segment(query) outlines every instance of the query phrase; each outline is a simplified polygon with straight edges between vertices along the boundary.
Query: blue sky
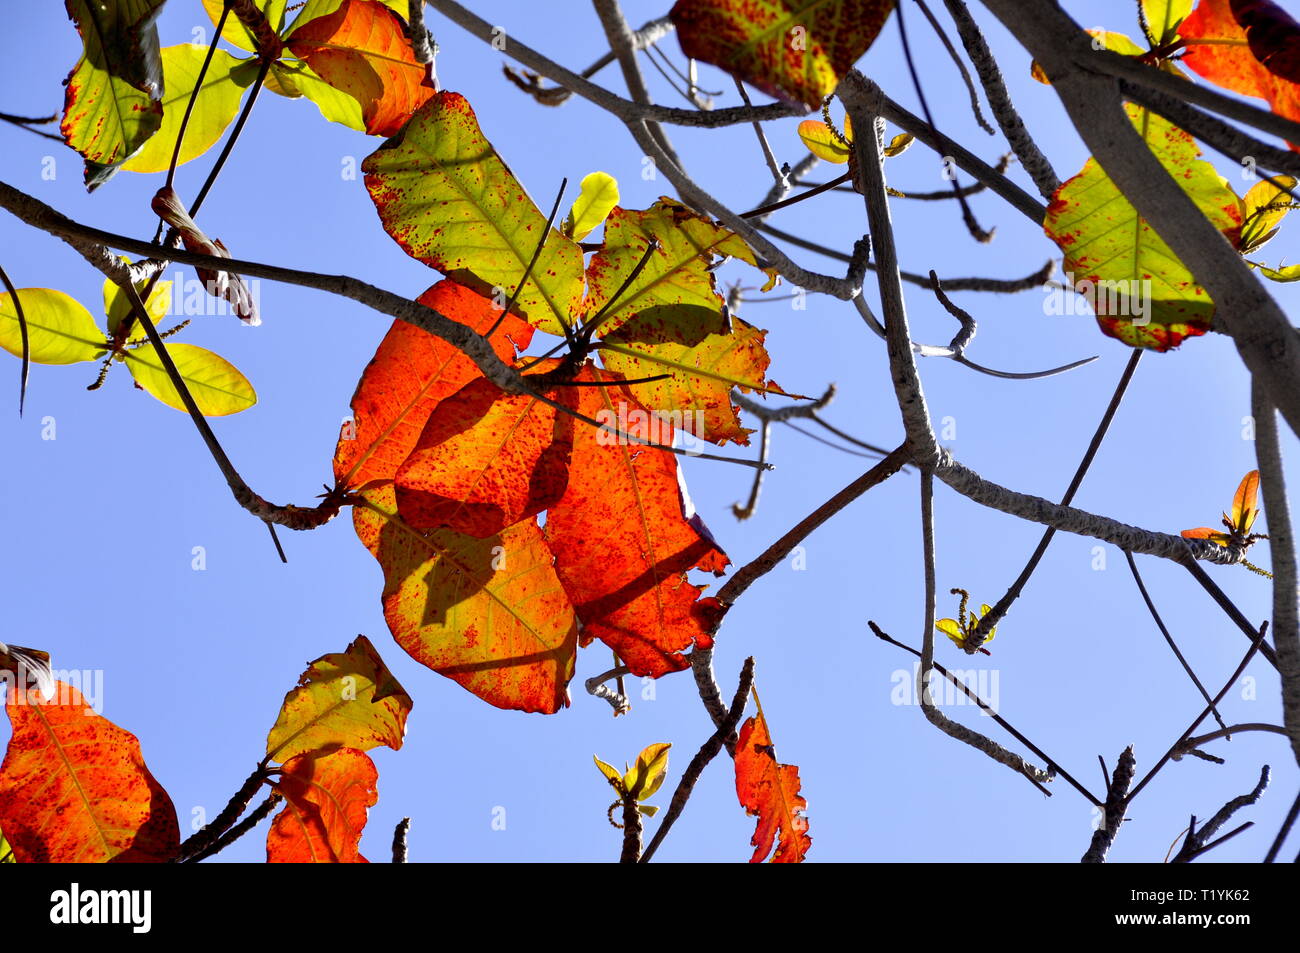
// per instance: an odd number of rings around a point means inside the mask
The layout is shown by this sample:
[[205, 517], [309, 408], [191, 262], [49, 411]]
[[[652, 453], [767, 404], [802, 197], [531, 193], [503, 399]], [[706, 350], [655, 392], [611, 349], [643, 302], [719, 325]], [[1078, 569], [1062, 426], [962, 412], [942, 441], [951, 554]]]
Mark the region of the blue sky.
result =
[[[283, 696], [309, 661], [366, 633], [416, 701], [403, 750], [376, 749], [380, 794], [361, 847], [372, 860], [385, 860], [394, 822], [410, 815], [413, 861], [615, 860], [620, 840], [604, 816], [611, 795], [591, 756], [620, 764], [654, 741], [674, 742], [662, 803], [711, 726], [687, 674], [663, 679], [622, 719], [582, 691], [582, 680], [609, 667], [603, 646], [580, 653], [572, 707], [550, 718], [495, 710], [407, 657], [388, 635], [380, 609], [381, 571], [342, 518], [311, 534], [280, 531], [290, 562], [280, 565], [264, 527], [236, 505], [188, 419], [135, 389], [120, 365], [100, 392], [87, 393], [94, 366], [33, 367], [26, 414], [0, 413], [0, 443], [7, 448], [0, 501], [8, 542], [0, 555], [6, 641], [49, 649], [58, 667], [102, 672], [104, 715], [136, 734], [188, 832], [197, 808], [213, 816], [257, 762]], [[807, 540], [804, 569], [781, 565], [739, 601], [718, 637], [717, 671], [727, 696], [750, 653], [780, 760], [800, 766], [816, 861], [1075, 861], [1087, 846], [1093, 808], [1059, 779], [1047, 799], [1011, 772], [934, 730], [895, 690], [911, 680], [912, 658], [869, 634], [868, 618], [902, 641], [919, 646], [923, 614], [917, 477], [902, 474], [871, 492]], [[938, 660], [982, 677], [1003, 715], [1094, 791], [1103, 789], [1097, 760], [1134, 744], [1140, 773], [1154, 764], [1202, 704], [1149, 618], [1118, 549], [1060, 534], [985, 657], [968, 658], [944, 640]], [[957, 458], [994, 481], [1053, 499], [1064, 491], [1130, 353], [1085, 316], [1049, 316], [1041, 289], [1012, 296], [957, 294], [980, 323], [971, 358], [1007, 370], [1038, 369], [1097, 354], [1098, 362], [1048, 381], [997, 381], [941, 359], [921, 362], [931, 412]], [[385, 236], [361, 181], [346, 176], [380, 141], [324, 121], [312, 104], [264, 94], [199, 220], [238, 257], [357, 277], [414, 297], [439, 278]], [[319, 292], [261, 282], [262, 326], [251, 330], [228, 316], [201, 316], [180, 338], [226, 355], [258, 388], [259, 405], [213, 426], [246, 480], [268, 500], [308, 504], [331, 477], [330, 456], [357, 379], [390, 322], [381, 314]], [[1215, 522], [1255, 458], [1241, 427], [1249, 412], [1248, 379], [1230, 341], [1214, 334], [1144, 360], [1076, 504], [1164, 532]], [[490, 141], [544, 209], [560, 182], [600, 169], [619, 179], [625, 207], [644, 208], [672, 186], [642, 179], [642, 154], [618, 122], [577, 98], [554, 110], [536, 105], [504, 80], [499, 54], [430, 11], [443, 87], [468, 96]], [[770, 331], [771, 376], [789, 391], [817, 395], [832, 381], [840, 393], [827, 415], [840, 428], [885, 447], [902, 439], [883, 345], [843, 303], [812, 295], [803, 311], [786, 301], [743, 304], [741, 316]], [[1259, 860], [1278, 827], [1300, 780], [1281, 736], [1248, 733], [1211, 746], [1226, 766], [1189, 758], [1168, 766], [1134, 805], [1111, 859], [1158, 862], [1192, 815], [1207, 817], [1273, 765], [1274, 782], [1262, 801], [1238, 817], [1258, 824], [1211, 855], [1214, 860]], [[736, 565], [743, 564], [870, 464], [778, 427], [758, 515], [738, 524], [729, 507], [747, 496], [748, 470], [702, 461], [685, 463], [694, 502]], [[971, 202], [994, 241], [975, 245], [951, 203], [896, 202], [894, 212], [903, 267], [948, 276], [1024, 277], [1060, 254], [1042, 232], [995, 197]], [[88, 197], [74, 152], [5, 126], [0, 178], [80, 221], [146, 238], [155, 227], [148, 203], [163, 177], [123, 173]], [[1042, 532], [937, 487], [938, 585], [993, 603], [1019, 572]], [[55, 112], [80, 45], [59, 4], [19, 4], [0, 43], [0, 110], [31, 115]], [[1246, 642], [1182, 569], [1140, 556], [1148, 588], [1190, 662], [1213, 692], [1235, 668]], [[754, 823], [737, 805], [730, 763], [713, 763], [658, 857], [667, 861], [745, 860]], [[751, 128], [669, 130], [695, 180], [738, 210], [756, 205], [771, 183]], [[575, 70], [602, 54], [603, 32], [588, 3], [480, 2], [474, 11]], [[59, 288], [98, 312], [101, 278], [73, 250], [6, 217], [0, 218], [0, 260], [18, 286]], [[1087, 159], [1051, 90], [1029, 79], [1029, 58], [990, 17], [981, 16], [1019, 108], [1063, 179]], [[977, 129], [953, 67], [911, 6], [910, 31], [935, 117], [948, 133], [993, 162], [1005, 145]], [[843, 249], [866, 230], [860, 198], [836, 191], [777, 214], [773, 225]], [[1228, 723], [1281, 721], [1276, 675], [1258, 659], [1221, 706]], [[916, 112], [893, 23], [859, 66]], [[1269, 584], [1240, 568], [1207, 569], [1253, 621], [1268, 616]], [[888, 165], [895, 186], [924, 192], [943, 186], [937, 157], [918, 146]], [[946, 344], [953, 322], [926, 291], [908, 288], [915, 337]], [[1064, 3], [1086, 25], [1137, 33], [1134, 2]], [[198, 2], [171, 0], [159, 24], [164, 45], [186, 42], [206, 22]], [[792, 118], [766, 126], [778, 158], [793, 163], [803, 155]], [[176, 188], [188, 200], [208, 171], [214, 152], [180, 169]], [[264, 860], [264, 828], [220, 855], [222, 860]], [[626, 0], [625, 12], [636, 25], [664, 12], [664, 4]], [[731, 79], [705, 66], [700, 82], [734, 103]], [[1008, 741], [972, 708], [955, 706], [950, 715]], [[1264, 253], [1294, 259], [1295, 222]], [[832, 273], [843, 266], [795, 249], [796, 260]], [[757, 273], [728, 264], [723, 280], [759, 284]], [[656, 100], [674, 104], [674, 93], [650, 70]], [[1270, 286], [1285, 308], [1300, 306], [1295, 289]], [[596, 79], [622, 91], [616, 67]], [[940, 596], [940, 615], [954, 615], [955, 597]], [[0, 361], [16, 389], [18, 360]], [[195, 547], [204, 547], [206, 569], [192, 569]], [[1220, 166], [1241, 192], [1240, 171]], [[842, 171], [820, 166], [816, 182]], [[662, 48], [682, 63], [672, 37]], [[41, 439], [47, 417], [58, 437]]]

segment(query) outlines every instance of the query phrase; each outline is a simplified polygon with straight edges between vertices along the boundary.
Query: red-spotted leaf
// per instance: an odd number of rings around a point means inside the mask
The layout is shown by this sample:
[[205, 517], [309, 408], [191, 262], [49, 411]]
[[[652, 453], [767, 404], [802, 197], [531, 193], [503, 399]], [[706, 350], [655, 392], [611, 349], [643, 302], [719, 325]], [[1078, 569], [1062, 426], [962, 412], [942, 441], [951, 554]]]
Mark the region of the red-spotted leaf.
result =
[[1178, 30], [1188, 49], [1181, 62], [1198, 74], [1218, 85], [1242, 94], [1265, 99], [1276, 114], [1300, 121], [1300, 86], [1290, 78], [1296, 59], [1294, 20], [1288, 26], [1279, 18], [1291, 19], [1273, 4], [1224, 0], [1200, 0], [1198, 6], [1182, 23]]
[[806, 815], [807, 801], [800, 793], [801, 783], [797, 766], [778, 764], [766, 720], [761, 713], [748, 719], [741, 728], [735, 752], [736, 787], [739, 801], [749, 815], [758, 817], [757, 827], [751, 843], [755, 848], [750, 863], [762, 862], [771, 854], [772, 863], [801, 863], [811, 845]]
[[[574, 437], [574, 417], [527, 394], [511, 395], [481, 376], [440, 402], [431, 414], [416, 445], [396, 474], [398, 512], [406, 523], [420, 531], [445, 528], [480, 538], [489, 537], [524, 519], [530, 519], [560, 500], [565, 491]], [[577, 395], [574, 387], [555, 387], [545, 395], [571, 409], [576, 409]]]
[[422, 534], [405, 524], [397, 514], [392, 484], [367, 489], [364, 503], [354, 507], [354, 526], [359, 537], [382, 566], [385, 578], [382, 600], [385, 619], [395, 639], [409, 655], [496, 707], [552, 714], [569, 703], [566, 688], [573, 675], [577, 643], [577, 624], [572, 605], [558, 581], [553, 557], [534, 519], [521, 522], [490, 538], [479, 539], [444, 529]]
[[[407, 253], [448, 276], [489, 296], [496, 295], [504, 303], [518, 286], [544, 232], [547, 221], [483, 135], [469, 102], [457, 93], [440, 92], [423, 105], [401, 132], [364, 160], [365, 182], [386, 231]], [[514, 309], [536, 327], [558, 335], [579, 311], [583, 292], [583, 254], [578, 245], [553, 228], [516, 301]]]
[[[711, 644], [707, 622], [696, 602], [703, 590], [687, 580], [688, 570], [699, 569], [720, 575], [729, 561], [694, 513], [680, 479], [675, 455], [621, 440], [617, 435], [584, 425], [576, 432], [567, 493], [547, 514], [545, 533], [555, 557], [555, 568], [582, 621], [584, 643], [598, 638], [610, 646], [636, 675], [657, 677], [689, 666], [683, 651]], [[630, 434], [662, 444], [672, 444], [673, 428], [648, 414], [623, 387], [580, 387], [580, 413]], [[578, 379], [589, 382], [610, 381], [618, 377], [587, 366]]]
[[78, 688], [56, 681], [54, 695], [46, 701], [38, 692], [10, 687], [6, 707], [13, 731], [0, 773], [0, 825], [18, 861], [26, 863], [163, 862], [175, 859], [180, 845], [178, 824], [172, 801], [147, 768], [137, 738], [94, 712]]
[[[1186, 337], [1204, 334], [1209, 329], [1215, 304], [1166, 243], [1137, 212], [1097, 162], [1090, 158], [1081, 172], [1063, 184], [1048, 207], [1044, 231], [1065, 254], [1065, 269], [1077, 290], [1089, 299], [1104, 332], [1133, 346], [1165, 351], [1178, 346]], [[1126, 108], [1146, 143], [1184, 191], [1231, 242], [1244, 222], [1241, 202], [1211, 164], [1197, 158], [1201, 153], [1191, 136], [1154, 113], [1131, 104]]]
[[285, 806], [273, 821], [267, 836], [267, 862], [272, 863], [368, 863], [359, 850], [359, 843], [367, 818], [369, 808], [377, 802], [377, 772], [369, 756], [355, 749], [341, 748], [327, 755], [302, 754], [285, 763], [275, 789], [285, 798]]
[[296, 21], [287, 41], [288, 49], [329, 85], [353, 97], [360, 105], [366, 133], [387, 137], [396, 134], [416, 110], [435, 94], [430, 66], [416, 62], [407, 31], [400, 18], [380, 0], [344, 0], [334, 12], [305, 22]]
[[65, 0], [65, 6], [83, 41], [83, 54], [66, 81], [65, 105], [61, 129], [65, 142], [85, 158], [85, 181], [89, 191], [98, 187], [158, 130], [162, 122], [163, 74], [156, 21], [165, 0]]
[[[344, 425], [335, 453], [334, 472], [339, 484], [355, 490], [375, 481], [391, 481], [416, 444], [430, 413], [439, 403], [482, 373], [461, 351], [437, 337], [399, 319], [393, 323], [364, 372], [352, 400], [353, 419]], [[447, 279], [436, 284], [419, 297], [419, 302], [481, 333], [486, 333], [503, 315], [488, 299]], [[508, 314], [490, 339], [495, 350], [503, 360], [512, 360], [516, 348], [527, 348], [534, 330], [512, 314]]]
[[894, 0], [678, 0], [670, 12], [684, 55], [713, 64], [777, 98], [815, 108], [834, 91], [840, 79], [876, 39], [894, 5]]

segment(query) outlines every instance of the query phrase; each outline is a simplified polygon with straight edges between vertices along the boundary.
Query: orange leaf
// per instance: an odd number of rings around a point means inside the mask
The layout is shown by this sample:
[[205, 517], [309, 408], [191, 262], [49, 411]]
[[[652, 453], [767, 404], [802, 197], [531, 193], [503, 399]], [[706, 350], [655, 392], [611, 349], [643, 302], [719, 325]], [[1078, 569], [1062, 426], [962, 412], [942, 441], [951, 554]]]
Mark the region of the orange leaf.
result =
[[[335, 452], [334, 469], [336, 479], [349, 488], [359, 488], [375, 480], [391, 480], [416, 444], [427, 419], [438, 403], [481, 374], [478, 369], [461, 351], [441, 339], [401, 320], [394, 322], [362, 376], [352, 400], [353, 422], [345, 427]], [[483, 334], [503, 315], [489, 300], [448, 279], [437, 283], [420, 296], [419, 302]], [[534, 329], [510, 312], [491, 339], [495, 352], [505, 361], [513, 358], [515, 348], [527, 348]]]
[[[636, 444], [619, 445], [619, 436], [583, 425], [575, 436], [568, 489], [562, 500], [548, 511], [544, 533], [556, 557], [555, 569], [583, 624], [584, 644], [597, 637], [613, 648], [634, 674], [655, 677], [686, 668], [690, 663], [681, 653], [694, 645], [710, 645], [708, 624], [696, 601], [704, 590], [688, 582], [687, 570], [702, 569], [720, 576], [728, 561], [682, 494], [676, 458], [672, 454]], [[673, 429], [641, 407], [623, 386], [580, 387], [580, 413], [665, 445], [673, 442]], [[615, 376], [588, 366], [577, 378], [584, 381], [618, 380]]]
[[429, 66], [416, 63], [406, 30], [400, 18], [378, 0], [343, 0], [341, 6], [332, 13], [295, 27], [287, 42], [288, 49], [327, 83], [359, 101], [367, 134], [389, 137], [400, 131], [407, 119], [435, 93]]
[[308, 753], [297, 756], [285, 764], [276, 788], [285, 798], [285, 806], [273, 822], [267, 837], [267, 863], [368, 863], [359, 850], [359, 841], [366, 822], [368, 809], [377, 802], [377, 772], [370, 757], [356, 749], [340, 748], [325, 756]]
[[[1256, 55], [1256, 51], [1269, 53], [1261, 44], [1267, 32], [1252, 28], [1251, 33], [1260, 36], [1252, 42], [1247, 40], [1247, 32], [1234, 16], [1230, 0], [1201, 0], [1198, 6], [1180, 25], [1179, 32], [1188, 48], [1181, 62], [1198, 74], [1218, 85], [1242, 94], [1265, 99], [1276, 114], [1300, 121], [1300, 86], [1276, 74]], [[1258, 4], [1237, 2], [1236, 6], [1254, 8]], [[1248, 22], [1258, 22], [1252, 16]]]
[[577, 643], [577, 626], [574, 611], [557, 578], [552, 555], [535, 520], [526, 520], [484, 540], [446, 530], [418, 533], [397, 516], [394, 489], [389, 484], [365, 491], [366, 504], [354, 507], [354, 525], [359, 537], [380, 563], [386, 576], [382, 599], [385, 619], [396, 640], [409, 655], [496, 707], [551, 714], [568, 704], [566, 687], [573, 675]]
[[1207, 539], [1219, 545], [1226, 545], [1230, 537], [1222, 531], [1207, 527], [1199, 527], [1197, 528], [1181, 531], [1181, 536], [1189, 539]]
[[1293, 83], [1300, 82], [1300, 24], [1276, 3], [1265, 0], [1235, 0], [1230, 7], [1239, 25], [1244, 28], [1251, 51], [1270, 72]]
[[[487, 538], [550, 507], [564, 495], [574, 438], [574, 418], [528, 394], [511, 395], [481, 376], [439, 404], [429, 418], [417, 444], [396, 475], [398, 512], [405, 522], [419, 531], [446, 528], [478, 538]], [[573, 387], [556, 387], [547, 392], [547, 396], [576, 410], [577, 395]]]
[[39, 694], [11, 685], [6, 705], [13, 731], [0, 773], [0, 825], [18, 860], [25, 863], [168, 862], [179, 853], [179, 827], [172, 801], [145, 766], [137, 737], [94, 713], [78, 689], [56, 681], [56, 693], [48, 703]]
[[1249, 532], [1259, 512], [1256, 506], [1259, 483], [1259, 470], [1253, 470], [1244, 476], [1235, 494], [1232, 509], [1231, 522], [1239, 533], [1245, 534]]
[[767, 724], [761, 713], [746, 720], [741, 730], [735, 756], [736, 786], [740, 803], [751, 816], [758, 815], [759, 821], [751, 843], [756, 849], [749, 862], [758, 863], [767, 858], [776, 841], [776, 851], [772, 858], [773, 863], [801, 863], [811, 845], [806, 816], [807, 801], [800, 794], [801, 783], [797, 766], [777, 764]]

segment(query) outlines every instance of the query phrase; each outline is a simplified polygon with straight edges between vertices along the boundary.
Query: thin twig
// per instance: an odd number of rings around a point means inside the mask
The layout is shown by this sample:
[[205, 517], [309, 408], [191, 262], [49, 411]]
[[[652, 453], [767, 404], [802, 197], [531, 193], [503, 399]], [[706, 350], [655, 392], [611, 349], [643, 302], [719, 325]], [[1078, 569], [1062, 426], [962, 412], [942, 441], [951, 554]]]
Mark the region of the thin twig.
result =
[[654, 835], [640, 859], [640, 863], [648, 863], [684, 809], [702, 772], [724, 746], [725, 740], [733, 735], [746, 706], [754, 675], [754, 659], [750, 656], [744, 663], [740, 674], [738, 686], [730, 706], [723, 721], [695, 755], [677, 785], [669, 806]]
[[1222, 843], [1229, 837], [1234, 836], [1252, 825], [1244, 825], [1223, 838], [1211, 841], [1214, 835], [1238, 810], [1256, 803], [1267, 788], [1270, 778], [1270, 769], [1268, 765], [1264, 765], [1261, 770], [1259, 781], [1250, 793], [1231, 799], [1217, 813], [1197, 831], [1194, 817], [1179, 852], [1172, 858], [1171, 863], [1188, 863]]
[[1081, 859], [1081, 863], [1104, 863], [1124, 818], [1129, 799], [1128, 789], [1134, 777], [1135, 759], [1131, 744], [1120, 755], [1108, 789], [1100, 825], [1094, 832], [1088, 849]]
[[23, 415], [25, 403], [25, 396], [29, 378], [30, 366], [30, 346], [28, 325], [24, 309], [17, 289], [14, 285], [4, 268], [0, 265], [0, 281], [12, 299], [19, 328], [21, 343], [20, 396], [19, 405], [19, 417]]

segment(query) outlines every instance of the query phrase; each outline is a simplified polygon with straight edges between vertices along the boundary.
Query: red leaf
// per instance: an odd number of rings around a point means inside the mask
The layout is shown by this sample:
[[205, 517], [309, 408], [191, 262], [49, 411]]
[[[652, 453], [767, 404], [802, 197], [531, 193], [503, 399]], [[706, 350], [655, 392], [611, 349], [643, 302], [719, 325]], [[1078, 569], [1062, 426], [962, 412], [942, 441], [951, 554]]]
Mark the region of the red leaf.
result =
[[359, 841], [367, 819], [368, 808], [377, 802], [377, 772], [370, 758], [363, 752], [350, 748], [340, 748], [325, 756], [309, 753], [297, 756], [286, 763], [276, 788], [285, 797], [285, 806], [273, 822], [267, 837], [267, 859], [269, 863], [368, 863], [359, 851]]
[[[634, 674], [655, 677], [686, 668], [690, 663], [681, 653], [695, 644], [708, 644], [709, 621], [696, 607], [702, 589], [688, 582], [687, 570], [700, 569], [720, 575], [729, 562], [682, 495], [675, 455], [636, 444], [619, 445], [617, 436], [582, 424], [575, 435], [568, 489], [562, 500], [548, 511], [545, 532], [556, 559], [556, 570], [581, 619], [586, 643], [597, 637], [614, 649]], [[670, 426], [648, 414], [623, 387], [580, 387], [580, 413], [618, 426], [635, 435], [669, 445], [674, 437]], [[588, 382], [618, 380], [615, 376], [588, 366], [577, 379]]]
[[176, 814], [170, 798], [146, 768], [136, 737], [93, 712], [78, 689], [57, 681], [55, 696], [47, 703], [36, 693], [11, 686], [6, 705], [13, 731], [0, 773], [0, 827], [20, 862], [45, 863], [104, 862], [166, 862], [176, 858], [180, 843]]
[[[352, 400], [353, 422], [345, 426], [335, 453], [334, 468], [336, 479], [349, 488], [360, 488], [371, 482], [391, 480], [416, 444], [427, 420], [438, 403], [481, 374], [473, 362], [451, 344], [400, 319], [392, 325], [363, 374]], [[444, 279], [420, 295], [419, 302], [483, 334], [503, 315], [489, 300], [452, 281]], [[513, 314], [507, 314], [491, 340], [496, 353], [504, 360], [512, 360], [515, 348], [527, 348], [534, 329]]]
[[288, 48], [328, 84], [353, 97], [360, 103], [367, 133], [387, 137], [395, 135], [415, 111], [435, 94], [430, 68], [415, 61], [407, 31], [399, 17], [378, 0], [343, 0], [342, 5], [333, 13], [296, 27], [287, 41]]
[[[1287, 32], [1278, 33], [1269, 28], [1266, 4], [1225, 0], [1201, 0], [1200, 4], [1180, 25], [1179, 32], [1189, 48], [1181, 62], [1200, 75], [1218, 85], [1245, 95], [1264, 98], [1277, 115], [1300, 121], [1300, 87], [1277, 73], [1262, 61], [1258, 54], [1263, 53], [1288, 71], [1293, 61], [1295, 45]], [[1232, 12], [1238, 8], [1242, 11], [1243, 21], [1251, 24], [1252, 40]]]
[[[528, 394], [510, 395], [481, 376], [438, 405], [429, 418], [415, 447], [396, 475], [398, 513], [407, 524], [419, 530], [447, 528], [482, 539], [545, 510], [564, 496], [574, 438], [574, 418]], [[576, 410], [577, 395], [573, 387], [554, 387], [546, 396]]]
[[735, 756], [736, 784], [739, 801], [749, 815], [760, 818], [751, 843], [756, 848], [750, 862], [757, 863], [767, 858], [779, 836], [772, 862], [781, 863], [802, 863], [811, 844], [805, 812], [808, 803], [800, 794], [801, 783], [797, 766], [778, 764], [765, 719], [761, 713], [745, 721], [740, 733]]

